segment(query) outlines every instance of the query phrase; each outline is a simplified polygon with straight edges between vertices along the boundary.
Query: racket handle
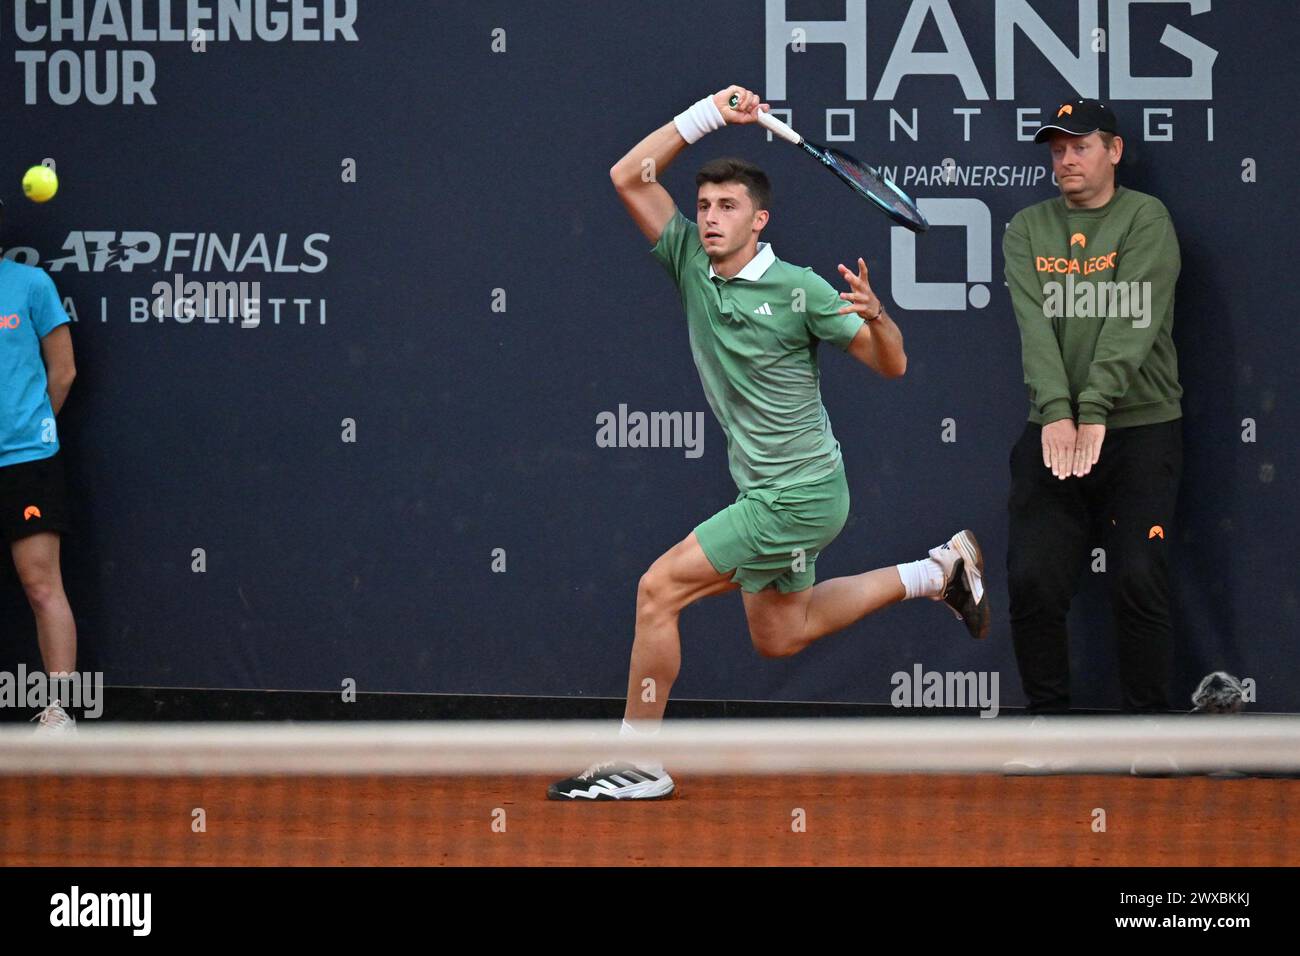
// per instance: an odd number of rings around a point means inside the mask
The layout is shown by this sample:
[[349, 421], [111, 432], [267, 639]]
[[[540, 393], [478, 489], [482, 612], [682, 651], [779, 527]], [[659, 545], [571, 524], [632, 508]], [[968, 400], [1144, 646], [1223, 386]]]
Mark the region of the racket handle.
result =
[[[795, 145], [802, 143], [803, 138], [789, 126], [766, 111], [758, 110], [757, 119], [760, 124], [777, 136]], [[729, 100], [729, 105], [734, 109], [739, 101], [739, 94], [733, 93]]]
[[803, 142], [803, 138], [789, 126], [768, 112], [760, 110], [757, 115], [760, 124], [779, 137], [797, 146]]

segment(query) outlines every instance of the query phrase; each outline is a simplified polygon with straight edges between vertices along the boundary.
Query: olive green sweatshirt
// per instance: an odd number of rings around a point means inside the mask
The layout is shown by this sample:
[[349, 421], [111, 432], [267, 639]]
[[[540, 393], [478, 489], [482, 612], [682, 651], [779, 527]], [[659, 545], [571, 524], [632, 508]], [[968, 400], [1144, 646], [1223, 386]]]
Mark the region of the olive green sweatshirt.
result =
[[1079, 424], [1099, 423], [1116, 428], [1164, 422], [1181, 417], [1177, 358], [1172, 336], [1175, 284], [1180, 271], [1179, 246], [1168, 211], [1157, 198], [1119, 186], [1108, 204], [1094, 209], [1071, 209], [1062, 195], [1026, 208], [1015, 215], [1004, 235], [1005, 274], [1021, 336], [1024, 377], [1030, 394], [1030, 422], [1044, 424], [1075, 417]]

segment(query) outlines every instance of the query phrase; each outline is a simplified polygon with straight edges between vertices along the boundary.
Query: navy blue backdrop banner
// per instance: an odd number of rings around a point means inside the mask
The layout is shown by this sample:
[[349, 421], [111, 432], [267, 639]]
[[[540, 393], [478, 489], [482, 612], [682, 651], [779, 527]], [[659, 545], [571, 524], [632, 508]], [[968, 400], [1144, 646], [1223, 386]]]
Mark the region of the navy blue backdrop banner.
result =
[[[711, 157], [740, 154], [769, 170], [776, 197], [764, 240], [842, 288], [835, 264], [862, 257], [907, 340], [907, 376], [884, 381], [835, 349], [820, 349], [823, 396], [846, 461], [853, 501], [848, 527], [818, 561], [819, 580], [919, 558], [959, 528], [974, 528], [986, 548], [995, 613], [989, 641], [972, 642], [945, 608], [924, 600], [889, 608], [789, 659], [763, 660], [750, 647], [739, 595], [715, 597], [683, 612], [683, 667], [674, 698], [888, 703], [900, 670], [996, 672], [1004, 707], [1023, 703], [1008, 627], [1006, 582], [1008, 454], [1027, 417], [1018, 332], [1002, 275], [1001, 234], [1015, 211], [1056, 194], [1047, 149], [1029, 141], [1037, 124], [1068, 97], [1098, 97], [1116, 110], [1126, 140], [1119, 182], [1159, 197], [1170, 209], [1183, 250], [1175, 329], [1184, 394], [1186, 465], [1173, 541], [1177, 652], [1172, 697], [1184, 702], [1201, 674], [1222, 667], [1256, 682], [1259, 710], [1300, 710], [1297, 574], [1296, 288], [1293, 269], [1298, 26], [1290, 0], [715, 0], [709, 3], [336, 0], [5, 0], [0, 6], [2, 254], [47, 269], [71, 313], [79, 374], [59, 423], [76, 513], [62, 562], [80, 637], [78, 665], [117, 685], [297, 689], [408, 692], [621, 697], [625, 690], [638, 578], [656, 557], [733, 499], [724, 442], [696, 377], [676, 292], [612, 191], [608, 169], [638, 140], [699, 98], [734, 82], [758, 91], [804, 134], [886, 166], [936, 225], [921, 237], [900, 230], [758, 127], [725, 128], [686, 150], [661, 179], [684, 210], [694, 208], [694, 172]], [[1070, 617], [1076, 705], [1119, 707], [1111, 617], [1102, 570], [1087, 573]], [[700, 440], [671, 447], [605, 447], [602, 420], [657, 410], [704, 422]], [[31, 615], [11, 568], [0, 574], [0, 669], [40, 663]], [[228, 283], [258, 314], [194, 316], [184, 304], [194, 283]], [[22, 197], [22, 171], [48, 161], [62, 186], [40, 206]]]

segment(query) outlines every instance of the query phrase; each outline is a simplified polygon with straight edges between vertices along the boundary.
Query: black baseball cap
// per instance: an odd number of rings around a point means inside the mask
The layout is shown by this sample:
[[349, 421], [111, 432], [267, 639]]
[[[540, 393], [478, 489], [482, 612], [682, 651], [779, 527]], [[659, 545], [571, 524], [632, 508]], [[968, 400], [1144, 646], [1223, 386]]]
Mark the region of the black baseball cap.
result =
[[1055, 118], [1041, 126], [1034, 136], [1034, 143], [1042, 143], [1054, 132], [1063, 132], [1070, 135], [1083, 136], [1097, 131], [1113, 133], [1118, 132], [1114, 113], [1104, 104], [1096, 100], [1088, 99], [1080, 99], [1060, 105], [1055, 114]]

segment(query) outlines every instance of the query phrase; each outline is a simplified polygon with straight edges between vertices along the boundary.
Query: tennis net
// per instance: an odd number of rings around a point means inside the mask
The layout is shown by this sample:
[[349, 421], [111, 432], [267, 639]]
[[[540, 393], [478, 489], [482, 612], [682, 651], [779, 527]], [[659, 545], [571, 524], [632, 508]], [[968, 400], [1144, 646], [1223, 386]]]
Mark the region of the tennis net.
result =
[[1159, 865], [1300, 865], [1300, 717], [1232, 716], [965, 719], [925, 717], [667, 722], [653, 746], [678, 785], [671, 801], [548, 802], [546, 784], [621, 753], [616, 722], [551, 722], [86, 726], [73, 738], [35, 738], [24, 728], [0, 728], [0, 864], [9, 865]]

